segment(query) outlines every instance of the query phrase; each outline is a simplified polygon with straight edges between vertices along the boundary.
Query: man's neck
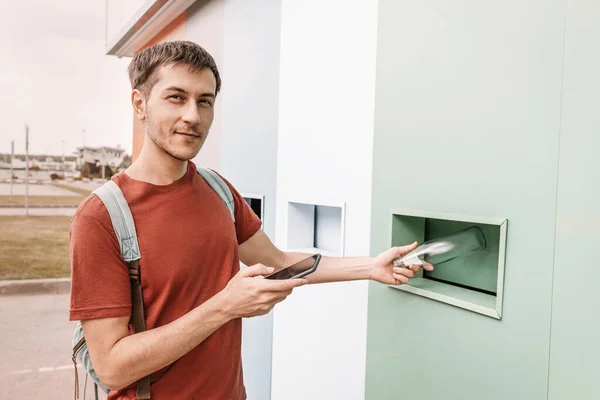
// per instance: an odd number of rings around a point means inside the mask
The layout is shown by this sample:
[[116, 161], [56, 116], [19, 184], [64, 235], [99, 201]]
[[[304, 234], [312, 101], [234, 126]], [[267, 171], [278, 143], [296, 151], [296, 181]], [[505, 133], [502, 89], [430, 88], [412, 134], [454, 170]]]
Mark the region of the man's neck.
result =
[[188, 162], [176, 159], [157, 147], [157, 146], [149, 146], [145, 142], [138, 157], [135, 162], [124, 172], [133, 179], [146, 182], [157, 185], [168, 185], [178, 180], [184, 176], [187, 171]]

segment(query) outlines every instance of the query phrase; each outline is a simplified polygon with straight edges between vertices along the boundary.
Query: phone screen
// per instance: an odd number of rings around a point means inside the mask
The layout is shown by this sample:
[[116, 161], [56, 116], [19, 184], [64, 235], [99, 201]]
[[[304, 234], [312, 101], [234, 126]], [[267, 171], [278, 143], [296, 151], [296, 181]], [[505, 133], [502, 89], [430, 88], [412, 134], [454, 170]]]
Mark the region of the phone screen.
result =
[[265, 279], [272, 279], [281, 280], [290, 279], [301, 276], [308, 275], [305, 273], [312, 269], [316, 269], [316, 267], [320, 259], [320, 254], [316, 254], [311, 256], [292, 265], [265, 277]]

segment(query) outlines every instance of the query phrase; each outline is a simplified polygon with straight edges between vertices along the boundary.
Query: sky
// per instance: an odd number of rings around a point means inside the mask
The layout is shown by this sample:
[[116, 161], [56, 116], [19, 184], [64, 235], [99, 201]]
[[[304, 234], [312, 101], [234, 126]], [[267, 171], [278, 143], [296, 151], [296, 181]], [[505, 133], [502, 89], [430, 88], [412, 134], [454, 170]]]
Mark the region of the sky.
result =
[[46, 154], [61, 155], [63, 151], [63, 140], [65, 154], [71, 154], [77, 146], [119, 146], [131, 155], [132, 141], [132, 111], [130, 101], [130, 86], [126, 71], [130, 59], [106, 55], [105, 24], [106, 0], [20, 0], [16, 1], [0, 1], [0, 153], [10, 153], [10, 142], [15, 140], [15, 153], [25, 153], [25, 123], [29, 125], [29, 154]]

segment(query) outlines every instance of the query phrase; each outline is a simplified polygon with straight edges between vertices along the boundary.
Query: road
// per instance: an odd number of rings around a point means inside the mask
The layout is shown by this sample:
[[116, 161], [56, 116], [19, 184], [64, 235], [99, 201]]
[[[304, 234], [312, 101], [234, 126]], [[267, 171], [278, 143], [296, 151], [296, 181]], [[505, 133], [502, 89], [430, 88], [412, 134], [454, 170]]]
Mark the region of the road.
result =
[[[0, 400], [25, 399], [34, 399], [57, 400], [74, 399], [74, 368], [71, 359], [71, 340], [75, 323], [68, 320], [69, 294], [60, 295], [14, 296], [0, 296]], [[84, 399], [83, 394], [83, 383], [86, 374], [79, 367], [80, 389], [80, 399]], [[88, 384], [85, 400], [93, 399], [93, 385]], [[106, 399], [102, 392], [99, 399]]]

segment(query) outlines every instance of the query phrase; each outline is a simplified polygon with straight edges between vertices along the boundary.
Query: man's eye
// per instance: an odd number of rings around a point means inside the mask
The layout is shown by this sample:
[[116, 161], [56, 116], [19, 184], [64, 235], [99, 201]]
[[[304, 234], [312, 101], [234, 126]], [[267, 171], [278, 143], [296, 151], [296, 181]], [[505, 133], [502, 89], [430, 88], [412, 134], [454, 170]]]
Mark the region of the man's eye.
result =
[[202, 99], [204, 100], [200, 100], [199, 103], [205, 105], [212, 106], [212, 102], [210, 100]]
[[179, 95], [172, 95], [168, 97], [171, 98], [178, 100], [182, 100], [182, 97]]

